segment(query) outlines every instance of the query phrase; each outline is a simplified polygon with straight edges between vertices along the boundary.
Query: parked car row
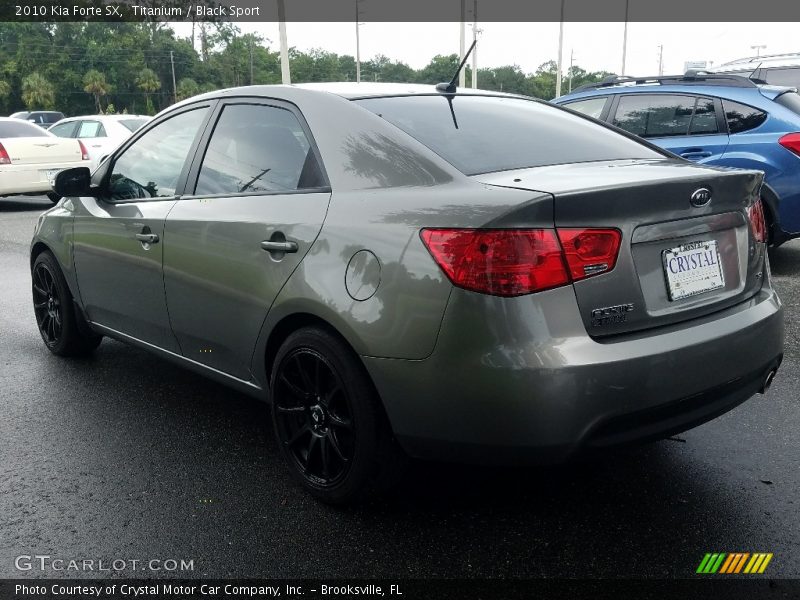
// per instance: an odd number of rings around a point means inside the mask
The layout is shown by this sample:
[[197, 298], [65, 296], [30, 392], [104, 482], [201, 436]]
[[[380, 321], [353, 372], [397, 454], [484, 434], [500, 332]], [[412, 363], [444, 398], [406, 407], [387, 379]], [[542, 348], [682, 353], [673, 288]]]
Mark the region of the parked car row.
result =
[[150, 117], [135, 115], [100, 115], [65, 118], [63, 113], [52, 111], [16, 112], [8, 118], [0, 118], [0, 196], [23, 194], [45, 194], [55, 203], [60, 197], [52, 191], [52, 180], [59, 171], [80, 164], [87, 164], [92, 169], [96, 168], [100, 161], [124, 141], [135, 131], [148, 121]]
[[588, 84], [553, 102], [605, 122], [642, 138], [690, 161], [714, 166], [756, 169], [764, 172], [765, 180], [762, 191], [770, 245], [777, 246], [800, 235], [800, 97], [794, 87], [769, 85], [740, 75], [690, 72], [682, 76], [634, 77], [613, 77], [596, 84]]

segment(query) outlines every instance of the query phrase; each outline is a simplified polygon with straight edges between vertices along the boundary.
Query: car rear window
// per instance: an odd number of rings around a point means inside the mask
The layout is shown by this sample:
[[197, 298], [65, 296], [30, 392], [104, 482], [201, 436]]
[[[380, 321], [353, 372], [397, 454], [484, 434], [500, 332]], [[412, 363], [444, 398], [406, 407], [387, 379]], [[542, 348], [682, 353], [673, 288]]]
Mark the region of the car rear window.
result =
[[118, 122], [131, 131], [132, 133], [149, 121], [148, 119], [122, 119]]
[[5, 138], [34, 137], [48, 137], [48, 134], [42, 129], [32, 124], [22, 121], [18, 122], [2, 121], [0, 124], [0, 139]]
[[480, 96], [454, 96], [451, 101], [443, 95], [359, 99], [355, 102], [385, 119], [429, 147], [465, 174], [472, 175], [483, 173], [566, 163], [624, 159], [661, 158], [661, 154], [600, 124], [548, 104], [523, 99]]
[[747, 105], [732, 101], [723, 99], [722, 103], [728, 125], [729, 133], [734, 134], [754, 129], [762, 124], [767, 118], [767, 114], [763, 111]]

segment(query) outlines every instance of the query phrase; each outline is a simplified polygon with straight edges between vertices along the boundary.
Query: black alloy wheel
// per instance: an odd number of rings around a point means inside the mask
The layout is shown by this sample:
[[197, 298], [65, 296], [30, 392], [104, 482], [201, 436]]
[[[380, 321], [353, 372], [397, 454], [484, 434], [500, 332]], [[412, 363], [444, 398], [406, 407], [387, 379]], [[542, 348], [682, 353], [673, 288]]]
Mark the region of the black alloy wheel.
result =
[[294, 332], [283, 343], [275, 356], [271, 376], [272, 419], [280, 449], [292, 474], [306, 490], [322, 501], [333, 504], [343, 504], [352, 502], [373, 489], [394, 483], [397, 459], [402, 453], [396, 445], [376, 392], [359, 358], [339, 336], [322, 327], [307, 327]]
[[48, 250], [36, 256], [31, 272], [33, 307], [38, 328], [46, 347], [55, 354], [61, 356], [84, 356], [89, 354], [102, 342], [102, 336], [95, 334], [86, 323], [79, 324], [72, 295], [55, 258]]
[[296, 467], [314, 484], [321, 487], [331, 487], [345, 477], [353, 461], [355, 449], [355, 430], [350, 403], [341, 379], [327, 360], [317, 351], [302, 347], [296, 349], [284, 358], [279, 368], [275, 390], [275, 402], [276, 420], [281, 439]]
[[32, 280], [34, 307], [37, 323], [41, 336], [48, 347], [55, 347], [61, 338], [64, 319], [63, 315], [64, 307], [54, 275], [49, 265], [45, 262], [37, 262], [32, 274]]

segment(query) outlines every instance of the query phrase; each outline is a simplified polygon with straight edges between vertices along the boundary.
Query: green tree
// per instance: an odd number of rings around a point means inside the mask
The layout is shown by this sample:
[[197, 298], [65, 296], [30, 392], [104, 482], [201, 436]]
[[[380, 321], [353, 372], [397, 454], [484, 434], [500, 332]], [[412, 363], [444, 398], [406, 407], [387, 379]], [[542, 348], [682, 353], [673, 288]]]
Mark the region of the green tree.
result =
[[110, 90], [110, 86], [107, 82], [104, 74], [95, 69], [92, 69], [84, 75], [83, 82], [85, 91], [93, 96], [97, 113], [102, 113], [102, 109], [99, 97], [107, 95]]
[[137, 87], [144, 93], [147, 109], [147, 114], [153, 115], [155, 111], [151, 99], [151, 94], [157, 92], [161, 87], [161, 83], [157, 75], [152, 69], [144, 68], [139, 73], [135, 81]]
[[53, 86], [45, 77], [38, 72], [34, 71], [22, 80], [22, 99], [28, 109], [48, 109], [53, 108], [55, 99], [55, 94]]
[[0, 99], [6, 99], [10, 95], [11, 91], [11, 86], [4, 80], [0, 80]]
[[196, 95], [200, 92], [200, 88], [196, 81], [190, 78], [182, 78], [177, 85], [177, 94], [178, 100], [183, 100]]

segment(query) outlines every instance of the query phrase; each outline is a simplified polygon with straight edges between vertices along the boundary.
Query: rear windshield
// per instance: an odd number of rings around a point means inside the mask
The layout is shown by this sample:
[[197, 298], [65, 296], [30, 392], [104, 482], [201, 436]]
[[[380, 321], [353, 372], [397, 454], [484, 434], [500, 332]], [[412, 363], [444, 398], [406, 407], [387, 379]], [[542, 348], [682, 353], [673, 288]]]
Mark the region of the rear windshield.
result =
[[793, 92], [785, 92], [776, 97], [775, 101], [790, 110], [796, 114], [800, 115], [800, 94]]
[[543, 103], [513, 98], [470, 96], [456, 96], [449, 102], [445, 95], [361, 99], [354, 101], [377, 114], [426, 145], [465, 174], [472, 175], [483, 173], [558, 164], [607, 160], [660, 158], [664, 155], [592, 121]]
[[122, 119], [118, 122], [132, 132], [136, 131], [141, 126], [148, 122], [148, 119]]
[[48, 134], [42, 129], [35, 125], [24, 122], [1, 121], [0, 124], [0, 139], [5, 138], [34, 137], [48, 137]]

